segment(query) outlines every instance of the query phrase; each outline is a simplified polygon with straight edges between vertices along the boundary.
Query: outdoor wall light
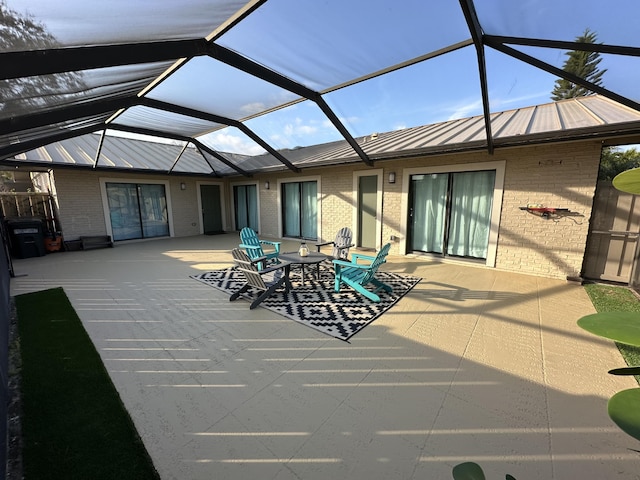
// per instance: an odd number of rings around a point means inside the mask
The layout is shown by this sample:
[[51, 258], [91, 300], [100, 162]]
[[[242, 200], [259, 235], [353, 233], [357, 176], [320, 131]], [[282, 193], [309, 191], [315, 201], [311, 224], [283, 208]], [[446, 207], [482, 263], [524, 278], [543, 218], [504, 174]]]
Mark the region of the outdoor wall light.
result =
[[186, 191], [186, 183], [182, 182], [180, 184], [180, 189], [184, 191], [185, 189]]
[[268, 190], [270, 189], [270, 182], [267, 180], [264, 185], [265, 189]]
[[396, 180], [396, 173], [394, 172], [390, 172], [389, 175], [388, 180], [390, 184], [394, 184]]

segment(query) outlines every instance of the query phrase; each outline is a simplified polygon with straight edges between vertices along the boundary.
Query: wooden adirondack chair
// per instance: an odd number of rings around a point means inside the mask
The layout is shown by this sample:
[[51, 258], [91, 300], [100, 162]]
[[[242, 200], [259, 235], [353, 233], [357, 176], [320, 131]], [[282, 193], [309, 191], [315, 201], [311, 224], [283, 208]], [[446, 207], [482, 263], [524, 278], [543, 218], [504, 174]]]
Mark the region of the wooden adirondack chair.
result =
[[[241, 244], [238, 246], [245, 249], [250, 259], [255, 260], [262, 257], [265, 257], [258, 265], [258, 269], [266, 268], [269, 263], [278, 263], [278, 258], [280, 251], [280, 242], [276, 242], [259, 239], [257, 233], [249, 227], [245, 227], [240, 231]], [[271, 248], [266, 252], [264, 251], [263, 246], [268, 246]]]
[[236, 292], [230, 296], [230, 301], [234, 301], [242, 294], [251, 288], [255, 288], [261, 292], [250, 304], [250, 309], [254, 309], [263, 301], [273, 294], [279, 287], [284, 286], [286, 293], [291, 287], [289, 276], [290, 270], [290, 262], [282, 262], [261, 270], [258, 269], [257, 264], [263, 262], [262, 257], [252, 261], [244, 251], [239, 248], [232, 249], [232, 255], [237, 268], [246, 277], [246, 283]]
[[333, 245], [332, 252], [328, 259], [331, 261], [335, 259], [346, 260], [348, 259], [349, 249], [355, 245], [352, 242], [352, 233], [350, 227], [343, 227], [337, 233], [334, 241], [325, 242], [316, 244], [317, 251], [320, 252], [321, 247], [329, 245]]
[[[350, 262], [342, 260], [333, 260], [335, 271], [335, 291], [339, 292], [342, 283], [352, 288], [359, 293], [376, 303], [380, 302], [379, 291], [383, 290], [391, 293], [393, 288], [376, 279], [375, 275], [380, 265], [385, 263], [390, 247], [390, 243], [386, 243], [380, 250], [375, 257], [361, 254], [353, 254]], [[372, 290], [365, 288], [371, 283], [375, 288]], [[368, 262], [363, 264], [358, 263], [359, 259]]]

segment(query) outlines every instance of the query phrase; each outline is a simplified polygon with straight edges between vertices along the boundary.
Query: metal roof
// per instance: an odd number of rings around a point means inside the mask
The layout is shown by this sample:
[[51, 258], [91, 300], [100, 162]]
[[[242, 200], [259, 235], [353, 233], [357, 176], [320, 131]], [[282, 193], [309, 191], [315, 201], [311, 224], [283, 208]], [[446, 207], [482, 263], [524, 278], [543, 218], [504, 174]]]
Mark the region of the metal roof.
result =
[[[196, 148], [123, 137], [103, 137], [96, 134], [88, 134], [47, 145], [15, 156], [14, 162], [37, 166], [73, 165], [104, 169], [134, 169], [138, 171], [199, 174], [210, 175], [213, 168], [217, 177], [237, 174], [234, 169], [213, 158], [205, 159]], [[640, 132], [640, 112], [618, 104], [601, 96], [595, 95], [496, 113], [490, 117], [496, 146], [513, 146], [585, 138], [599, 138]], [[483, 129], [483, 116], [477, 116], [435, 124], [379, 133], [355, 139], [370, 158], [378, 160], [460, 151], [486, 149], [481, 133]], [[345, 140], [287, 150], [280, 152], [300, 169], [361, 161]], [[236, 165], [248, 172], [277, 171], [287, 169], [271, 154], [253, 156], [222, 153], [232, 159]], [[99, 150], [100, 154], [97, 164], [94, 159]]]
[[[167, 157], [115, 151], [118, 141], [107, 135], [96, 147], [97, 167], [221, 176], [253, 173], [282, 167], [297, 172], [303, 167], [354, 158], [366, 165], [392, 154], [482, 147], [488, 151], [521, 139], [544, 141], [550, 131], [615, 130], [614, 124], [634, 122], [617, 118], [625, 108], [630, 118], [640, 110], [638, 90], [640, 38], [636, 33], [640, 2], [623, 0], [612, 6], [598, 0], [585, 0], [578, 8], [569, 0], [510, 1], [442, 0], [438, 2], [375, 0], [345, 2], [341, 0], [157, 0], [153, 2], [80, 0], [0, 0], [0, 164], [13, 164], [22, 153], [91, 133], [119, 131], [171, 139], [178, 144]], [[602, 85], [562, 70], [566, 53], [574, 49], [601, 57]], [[578, 102], [546, 105], [555, 80], [561, 77], [596, 94]], [[576, 42], [587, 29], [597, 34], [598, 42]], [[371, 142], [373, 132], [386, 132]], [[90, 165], [89, 157], [76, 165]]]

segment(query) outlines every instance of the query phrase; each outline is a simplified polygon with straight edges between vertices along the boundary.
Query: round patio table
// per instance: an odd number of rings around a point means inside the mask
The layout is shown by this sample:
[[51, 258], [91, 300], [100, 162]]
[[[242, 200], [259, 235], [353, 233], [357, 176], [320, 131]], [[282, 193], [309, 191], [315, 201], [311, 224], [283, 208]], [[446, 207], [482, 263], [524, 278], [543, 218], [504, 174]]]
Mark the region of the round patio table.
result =
[[320, 272], [319, 265], [328, 258], [328, 255], [317, 252], [311, 252], [306, 256], [301, 256], [296, 252], [281, 253], [278, 258], [282, 260], [290, 262], [295, 265], [300, 265], [302, 273], [302, 285], [304, 285], [305, 275], [305, 265], [316, 265], [316, 279], [320, 279]]

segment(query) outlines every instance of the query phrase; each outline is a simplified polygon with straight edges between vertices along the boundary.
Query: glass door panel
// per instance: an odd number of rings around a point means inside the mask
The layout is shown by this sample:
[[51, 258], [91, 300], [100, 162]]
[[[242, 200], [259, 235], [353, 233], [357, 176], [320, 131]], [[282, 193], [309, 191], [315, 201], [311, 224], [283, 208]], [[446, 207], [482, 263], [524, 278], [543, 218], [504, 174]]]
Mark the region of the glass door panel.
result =
[[284, 231], [283, 235], [287, 237], [315, 240], [317, 239], [317, 182], [313, 181], [307, 182], [293, 182], [283, 183], [281, 191], [282, 195], [282, 214]]
[[156, 237], [169, 235], [169, 226], [165, 186], [160, 184], [105, 183], [110, 217], [113, 241]]
[[303, 182], [301, 186], [302, 207], [301, 224], [301, 228], [302, 238], [315, 240], [317, 237], [317, 182]]
[[245, 227], [249, 227], [257, 232], [259, 231], [258, 220], [257, 193], [257, 189], [256, 185], [240, 185], [238, 186], [234, 186], [234, 201], [236, 209], [235, 214], [235, 224], [238, 231]]
[[107, 183], [106, 187], [113, 237], [114, 241], [132, 239], [142, 238], [142, 229], [140, 219], [140, 215], [137, 192], [137, 188], [135, 184], [123, 184]]
[[164, 236], [169, 236], [169, 229], [167, 205], [164, 185], [153, 184], [149, 185], [139, 185], [141, 219], [143, 234], [145, 238]]
[[449, 232], [447, 250], [447, 254], [457, 256], [480, 258], [486, 258], [489, 238], [494, 184], [495, 184], [495, 171], [483, 171], [479, 172], [465, 172], [453, 174], [452, 195]]
[[449, 175], [445, 174], [415, 175], [411, 177], [411, 186], [413, 198], [413, 204], [411, 208], [411, 244], [410, 248], [414, 251], [418, 251], [434, 253], [444, 253], [444, 238], [446, 214], [446, 206]]

